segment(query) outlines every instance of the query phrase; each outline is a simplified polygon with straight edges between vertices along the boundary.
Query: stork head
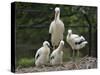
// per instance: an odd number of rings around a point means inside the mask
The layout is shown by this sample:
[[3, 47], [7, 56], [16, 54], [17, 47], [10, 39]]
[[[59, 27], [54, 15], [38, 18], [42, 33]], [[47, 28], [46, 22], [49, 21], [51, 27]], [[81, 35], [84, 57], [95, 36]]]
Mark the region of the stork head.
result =
[[58, 49], [61, 51], [64, 45], [64, 41], [62, 40], [61, 39]]
[[68, 31], [68, 34], [72, 34], [72, 30], [70, 28]]
[[47, 46], [50, 47], [50, 45], [48, 41], [44, 41], [43, 44], [43, 46]]
[[62, 39], [60, 42], [60, 46], [63, 46], [64, 45], [64, 41]]
[[55, 18], [56, 20], [59, 15], [60, 13], [60, 8], [58, 7], [56, 7], [55, 10]]
[[60, 12], [60, 8], [58, 7], [56, 7], [55, 10], [55, 12]]

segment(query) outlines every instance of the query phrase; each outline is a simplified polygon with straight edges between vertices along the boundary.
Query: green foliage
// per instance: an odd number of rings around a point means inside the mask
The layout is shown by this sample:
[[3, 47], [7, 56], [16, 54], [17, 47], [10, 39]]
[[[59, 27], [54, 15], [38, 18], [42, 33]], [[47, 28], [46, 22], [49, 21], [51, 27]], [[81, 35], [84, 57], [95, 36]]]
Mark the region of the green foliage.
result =
[[18, 66], [23, 67], [30, 67], [34, 66], [35, 62], [35, 59], [33, 57], [32, 59], [28, 58], [21, 58], [18, 62]]
[[69, 61], [71, 58], [70, 50], [68, 49], [64, 49], [63, 61]]

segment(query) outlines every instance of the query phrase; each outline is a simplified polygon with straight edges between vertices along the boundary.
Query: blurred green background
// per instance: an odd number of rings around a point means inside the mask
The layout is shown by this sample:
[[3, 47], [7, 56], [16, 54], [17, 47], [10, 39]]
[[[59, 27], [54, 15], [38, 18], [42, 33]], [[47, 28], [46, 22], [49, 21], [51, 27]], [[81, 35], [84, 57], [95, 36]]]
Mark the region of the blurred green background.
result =
[[[16, 68], [19, 67], [27, 67], [34, 66], [34, 57], [36, 50], [40, 48], [41, 47], [44, 40], [48, 40], [49, 36], [49, 27], [51, 22], [54, 18], [54, 11], [55, 7], [60, 7], [61, 13], [60, 12], [61, 19], [64, 23], [65, 27], [64, 38], [64, 42], [66, 39], [67, 31], [69, 28], [73, 30], [73, 33], [80, 34], [78, 35], [83, 35], [89, 43], [89, 38], [90, 37], [92, 37], [91, 42], [91, 50], [92, 56], [96, 56], [97, 48], [97, 7], [81, 6], [68, 5], [50, 4], [31, 3], [29, 3], [21, 2], [17, 2], [15, 3], [16, 7], [15, 10], [16, 12], [15, 17], [16, 15], [16, 21], [15, 19], [16, 25]], [[66, 41], [67, 46], [68, 47], [64, 49], [65, 53], [64, 54], [64, 61], [66, 61], [70, 60], [70, 53], [71, 55], [70, 48], [71, 50], [70, 45], [69, 47]], [[89, 26], [87, 21], [82, 12], [81, 13], [81, 9], [84, 9], [85, 13], [89, 19], [91, 24], [92, 32], [91, 31], [91, 36], [89, 36]], [[81, 50], [81, 56], [89, 55], [88, 54], [89, 48], [89, 44], [86, 47]]]

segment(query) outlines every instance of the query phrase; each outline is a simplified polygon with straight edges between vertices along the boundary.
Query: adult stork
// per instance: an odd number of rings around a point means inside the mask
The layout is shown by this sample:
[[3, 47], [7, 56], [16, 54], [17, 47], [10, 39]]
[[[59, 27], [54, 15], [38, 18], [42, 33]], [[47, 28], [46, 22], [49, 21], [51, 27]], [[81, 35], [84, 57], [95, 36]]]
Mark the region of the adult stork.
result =
[[61, 21], [60, 16], [60, 9], [61, 8], [57, 7], [55, 9], [55, 17], [53, 21], [51, 23], [49, 28], [49, 32], [51, 39], [51, 43], [53, 47], [54, 50], [59, 44], [62, 39], [63, 41], [63, 35], [65, 28], [64, 27], [64, 23]]
[[42, 66], [47, 65], [49, 61], [50, 48], [49, 47], [50, 45], [48, 41], [44, 41], [43, 43], [43, 47], [39, 48], [36, 53], [35, 58], [35, 65], [39, 67]]
[[73, 34], [71, 29], [68, 30], [68, 36], [67, 34], [66, 40], [71, 47], [73, 51], [73, 58], [75, 53], [74, 52], [76, 49], [77, 51], [77, 56], [79, 56], [79, 50], [84, 47], [86, 47], [84, 46], [88, 43], [83, 36], [80, 36], [76, 34]]

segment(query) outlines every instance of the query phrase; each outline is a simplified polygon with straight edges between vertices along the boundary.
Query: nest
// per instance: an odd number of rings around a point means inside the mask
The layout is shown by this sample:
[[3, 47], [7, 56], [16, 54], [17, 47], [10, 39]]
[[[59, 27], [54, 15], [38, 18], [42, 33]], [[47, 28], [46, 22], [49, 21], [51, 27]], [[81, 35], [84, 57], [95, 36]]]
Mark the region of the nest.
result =
[[16, 71], [18, 73], [26, 73], [31, 72], [29, 73], [34, 72], [42, 72], [55, 71], [61, 71], [70, 70], [74, 70], [87, 69], [97, 68], [97, 59], [92, 57], [89, 57], [85, 56], [85, 57], [78, 59], [74, 61], [64, 62], [64, 64], [59, 66], [50, 66], [40, 67], [36, 67], [22, 68], [17, 68]]

